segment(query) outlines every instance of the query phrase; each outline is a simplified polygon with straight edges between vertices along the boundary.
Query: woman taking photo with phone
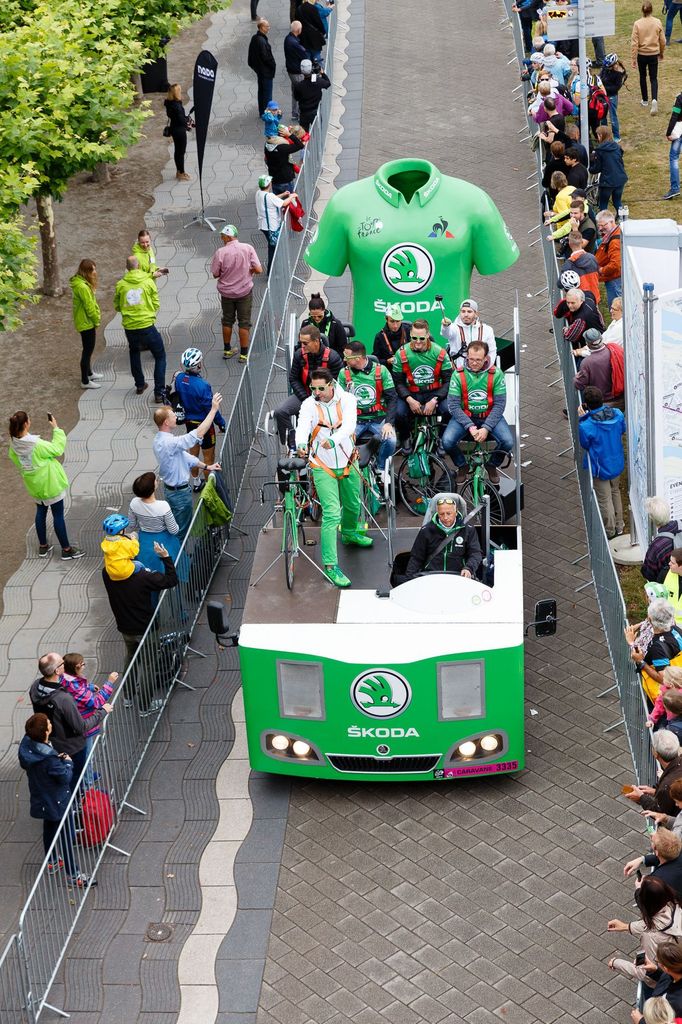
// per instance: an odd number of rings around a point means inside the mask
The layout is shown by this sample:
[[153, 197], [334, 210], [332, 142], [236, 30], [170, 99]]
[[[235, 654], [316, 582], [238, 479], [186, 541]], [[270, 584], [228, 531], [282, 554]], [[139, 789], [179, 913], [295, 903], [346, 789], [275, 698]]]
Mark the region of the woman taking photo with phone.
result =
[[190, 176], [185, 171], [185, 155], [187, 144], [187, 131], [192, 125], [191, 119], [186, 115], [182, 101], [181, 86], [176, 83], [170, 86], [164, 105], [169, 122], [165, 132], [173, 139], [174, 147], [174, 159], [176, 167], [176, 180], [190, 180]]
[[35, 525], [39, 543], [39, 557], [47, 557], [54, 547], [48, 543], [46, 526], [48, 510], [52, 510], [53, 526], [62, 549], [61, 560], [79, 559], [85, 553], [70, 543], [67, 532], [64, 515], [64, 501], [69, 485], [67, 476], [58, 458], [63, 455], [66, 447], [66, 433], [60, 429], [51, 413], [47, 414], [48, 423], [52, 430], [52, 441], [47, 441], [30, 432], [31, 421], [26, 411], [17, 411], [11, 417], [9, 423], [10, 444], [9, 457], [21, 473], [26, 490], [36, 503]]

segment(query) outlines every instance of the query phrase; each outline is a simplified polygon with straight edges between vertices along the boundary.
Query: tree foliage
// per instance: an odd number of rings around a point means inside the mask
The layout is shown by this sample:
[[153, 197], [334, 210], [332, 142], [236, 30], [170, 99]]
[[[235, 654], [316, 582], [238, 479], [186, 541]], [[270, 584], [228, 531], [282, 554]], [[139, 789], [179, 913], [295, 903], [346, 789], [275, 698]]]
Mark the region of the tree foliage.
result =
[[19, 207], [37, 186], [37, 178], [29, 164], [23, 167], [13, 166], [4, 169], [0, 181], [0, 331], [12, 330], [21, 323], [20, 308], [28, 302], [35, 301], [36, 271], [35, 232], [27, 232]]

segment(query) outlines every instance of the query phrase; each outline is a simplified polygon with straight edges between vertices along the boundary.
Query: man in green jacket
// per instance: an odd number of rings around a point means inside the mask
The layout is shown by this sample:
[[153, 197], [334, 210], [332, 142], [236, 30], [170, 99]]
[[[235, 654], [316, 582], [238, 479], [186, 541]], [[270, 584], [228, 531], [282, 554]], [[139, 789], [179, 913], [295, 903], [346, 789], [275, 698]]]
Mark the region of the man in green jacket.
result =
[[158, 267], [155, 252], [153, 248], [149, 232], [145, 228], [139, 232], [137, 241], [132, 248], [132, 255], [137, 257], [140, 269], [149, 275], [155, 280], [169, 273], [169, 267]]
[[137, 395], [142, 394], [147, 388], [141, 364], [140, 350], [145, 347], [152, 353], [154, 360], [154, 379], [155, 401], [161, 403], [165, 400], [166, 355], [163, 340], [155, 325], [156, 316], [160, 306], [157, 288], [153, 276], [141, 269], [137, 256], [129, 256], [126, 261], [126, 273], [116, 284], [114, 299], [114, 309], [121, 313], [123, 326], [129, 346], [131, 372], [133, 376]]

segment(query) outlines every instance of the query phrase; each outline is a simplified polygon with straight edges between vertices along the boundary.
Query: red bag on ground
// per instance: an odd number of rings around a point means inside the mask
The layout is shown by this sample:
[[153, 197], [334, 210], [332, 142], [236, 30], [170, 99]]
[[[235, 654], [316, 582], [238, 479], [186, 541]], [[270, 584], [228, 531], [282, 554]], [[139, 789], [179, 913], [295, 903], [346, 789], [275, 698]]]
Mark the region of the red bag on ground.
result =
[[100, 845], [106, 840], [114, 821], [114, 811], [108, 794], [100, 790], [90, 788], [82, 799], [81, 814], [83, 829], [81, 843], [85, 846], [90, 847]]
[[606, 346], [609, 350], [611, 359], [612, 395], [614, 399], [623, 396], [625, 384], [624, 373], [624, 357], [623, 348], [615, 342], [607, 342]]
[[288, 210], [290, 217], [290, 225], [292, 230], [296, 232], [304, 231], [304, 226], [302, 219], [305, 215], [305, 211], [298, 198], [289, 203]]

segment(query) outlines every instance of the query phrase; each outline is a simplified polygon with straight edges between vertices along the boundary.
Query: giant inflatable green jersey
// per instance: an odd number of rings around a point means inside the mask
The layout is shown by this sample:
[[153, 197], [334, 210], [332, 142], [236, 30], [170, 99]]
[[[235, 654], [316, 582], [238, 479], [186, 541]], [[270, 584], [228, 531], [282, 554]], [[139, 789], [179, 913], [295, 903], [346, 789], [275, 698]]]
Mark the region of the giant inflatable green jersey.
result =
[[[326, 205], [316, 233], [304, 256], [311, 267], [327, 275], [338, 276], [349, 266], [353, 280], [354, 302], [353, 320], [358, 338], [370, 346], [376, 332], [382, 328], [386, 306], [399, 302], [406, 320], [429, 316], [435, 309], [435, 295], [443, 294], [447, 311], [454, 317], [462, 301], [468, 297], [473, 266], [483, 275], [495, 274], [511, 266], [519, 258], [519, 249], [496, 206], [486, 192], [463, 180], [444, 175], [427, 160], [405, 158], [382, 165], [375, 175], [341, 187]], [[429, 325], [437, 337], [439, 325], [435, 321]]]

